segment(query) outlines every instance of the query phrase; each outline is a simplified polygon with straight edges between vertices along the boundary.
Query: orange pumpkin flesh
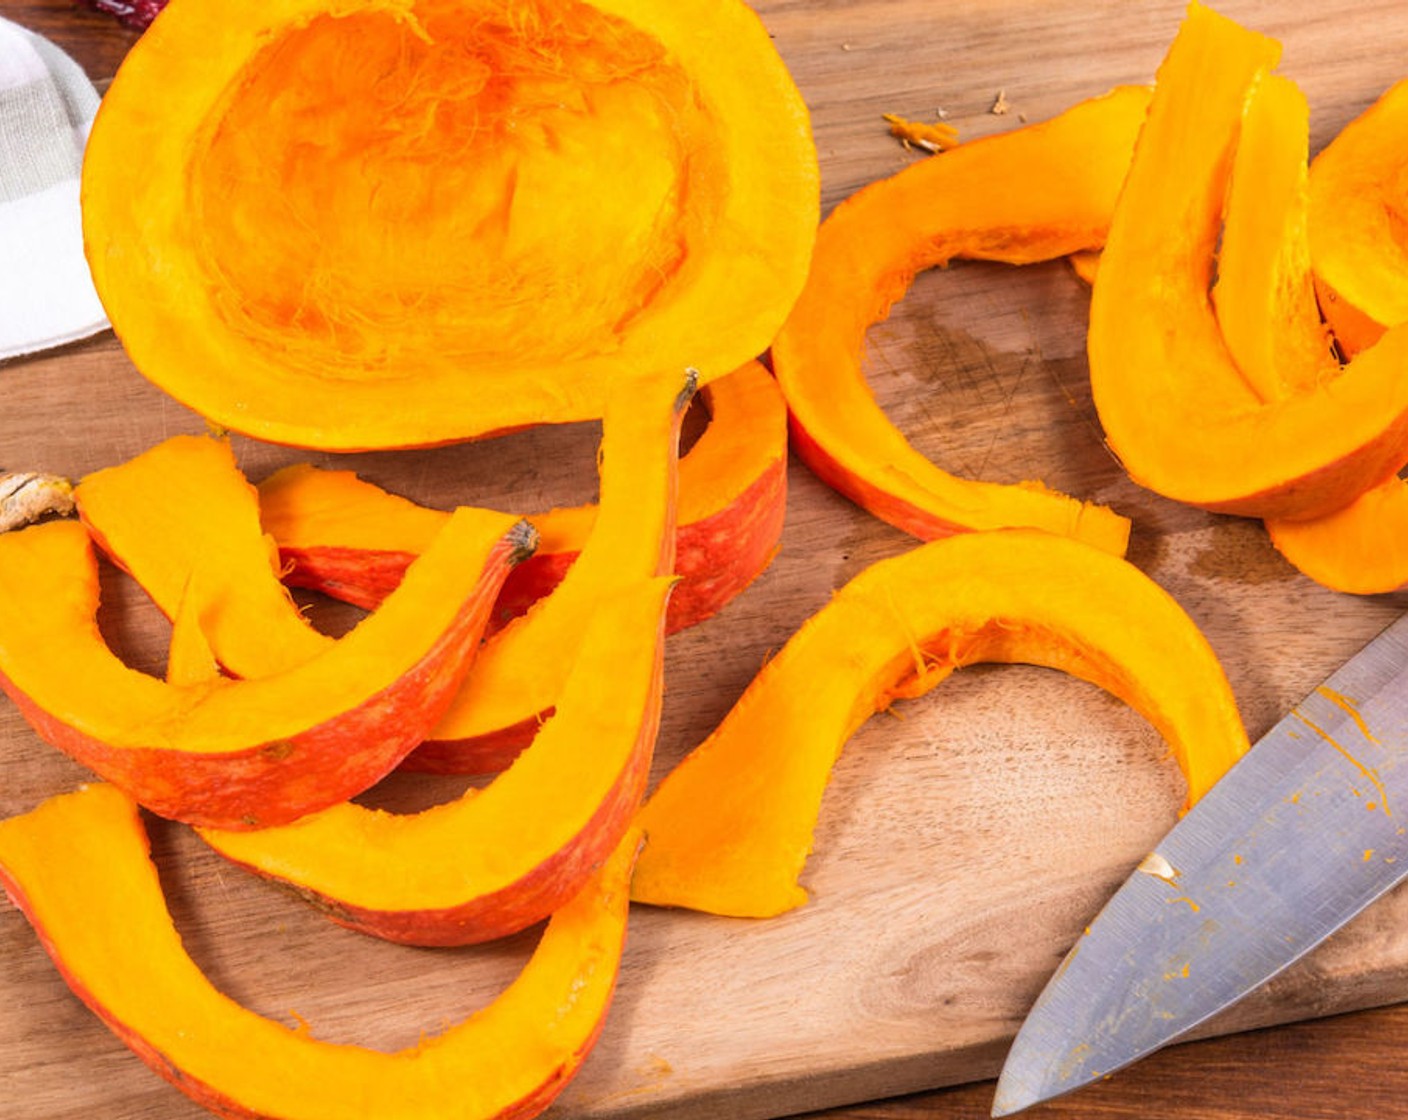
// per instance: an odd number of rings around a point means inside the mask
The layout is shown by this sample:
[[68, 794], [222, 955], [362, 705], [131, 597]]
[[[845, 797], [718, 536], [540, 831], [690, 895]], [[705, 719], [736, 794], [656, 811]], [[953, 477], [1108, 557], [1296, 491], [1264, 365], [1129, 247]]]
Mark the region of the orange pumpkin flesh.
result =
[[638, 809], [650, 766], [661, 706], [664, 610], [673, 580], [659, 577], [604, 601], [591, 621], [555, 711], [528, 747], [488, 787], [415, 814], [393, 814], [346, 802], [280, 828], [224, 833], [203, 829], [201, 835], [223, 855], [262, 874], [289, 883], [341, 923], [390, 940], [421, 945], [465, 945], [515, 933], [543, 919], [579, 890], [598, 862], [617, 846]]
[[774, 368], [789, 407], [794, 445], [800, 457], [827, 483], [879, 517], [919, 537], [930, 538], [964, 530], [1026, 524], [1076, 536], [1121, 555], [1127, 543], [1129, 521], [1108, 510], [1058, 494], [1035, 482], [1012, 486], [955, 478], [920, 455], [888, 420], [870, 393], [861, 365], [865, 332], [903, 295], [917, 272], [962, 257], [1021, 263], [1049, 259], [1101, 244], [1149, 97], [1147, 90], [1129, 87], [1079, 105], [1048, 122], [968, 143], [867, 187], [838, 205], [821, 227], [808, 283], [772, 348]]
[[[411, 757], [401, 760], [409, 767], [445, 772], [486, 772], [502, 769], [532, 739], [570, 672], [585, 626], [602, 598], [671, 571], [679, 424], [693, 389], [693, 375], [682, 375], [673, 387], [653, 378], [621, 383], [603, 424], [601, 510], [571, 573], [553, 593], [487, 640], [476, 655], [474, 671], [448, 707], [442, 704]], [[78, 486], [80, 506], [88, 523], [168, 615], [175, 617], [183, 597], [196, 597], [213, 658], [241, 677], [266, 678], [280, 666], [279, 650], [331, 644], [325, 636], [312, 634], [294, 604], [278, 589], [268, 556], [274, 547], [261, 536], [252, 492], [219, 443], [180, 436], [123, 465], [91, 476]], [[383, 499], [368, 515], [377, 524], [403, 510], [433, 548], [452, 516], [512, 525], [510, 515], [462, 509], [452, 515], [424, 510], [339, 474]], [[211, 514], [197, 533], [170, 532], [191, 504], [202, 503]], [[230, 580], [189, 582], [190, 571], [202, 572], [206, 554], [230, 557], [221, 568]], [[161, 486], [167, 474], [191, 479], [189, 485]]]
[[818, 170], [805, 106], [755, 13], [738, 0], [350, 0], [278, 0], [232, 7], [214, 0], [184, 0], [134, 45], [106, 95], [87, 150], [83, 182], [85, 240], [95, 283], [114, 326], [138, 370], [176, 398], [226, 427], [274, 442], [343, 450], [434, 445], [532, 424], [599, 418], [616, 381], [695, 365], [706, 382], [735, 369], [765, 349], [802, 284], [819, 214]]
[[[1342, 131], [1311, 164], [1309, 239], [1321, 304], [1341, 353], [1349, 360], [1381, 339], [1388, 325], [1408, 321], [1408, 257], [1402, 185], [1408, 172], [1400, 140], [1408, 114], [1408, 83], [1398, 83]], [[1344, 507], [1314, 519], [1272, 519], [1265, 523], [1271, 540], [1280, 553], [1301, 572], [1332, 590], [1355, 594], [1390, 593], [1408, 584], [1408, 484], [1395, 475], [1371, 488]], [[1357, 304], [1341, 294], [1336, 285], [1352, 293]]]
[[[710, 421], [680, 462], [675, 568], [680, 580], [670, 602], [668, 628], [672, 633], [712, 616], [760, 575], [775, 554], [785, 514], [787, 439], [785, 407], [774, 379], [756, 361], [704, 388], [699, 395]], [[407, 565], [420, 553], [441, 525], [446, 515], [390, 494], [346, 471], [330, 471], [299, 463], [275, 473], [259, 485], [260, 521], [278, 546], [286, 584], [313, 589], [367, 608], [374, 607], [399, 581]], [[557, 509], [527, 518], [539, 533], [539, 549], [510, 575], [497, 603], [491, 630], [519, 615], [559, 584], [590, 534], [596, 513], [594, 505]]]
[[638, 838], [628, 835], [575, 896], [554, 914], [521, 974], [492, 1004], [414, 1047], [394, 1053], [325, 1041], [254, 1014], [217, 990], [187, 954], [170, 916], [136, 806], [113, 786], [92, 785], [48, 801], [32, 812], [0, 822], [0, 879], [15, 905], [23, 911], [73, 992], [144, 1062], [195, 1101], [219, 1116], [289, 1120], [391, 1120], [433, 1116], [440, 1120], [532, 1117], [543, 1111], [570, 1081], [595, 1041], [613, 993], [626, 929], [628, 880]]
[[353, 796], [384, 776], [423, 738], [452, 700], [478, 647], [485, 620], [505, 573], [530, 542], [527, 529], [509, 517], [467, 510], [451, 518], [441, 535], [380, 609], [317, 657], [277, 674], [253, 680], [208, 679], [182, 684], [165, 683], [122, 664], [97, 629], [98, 573], [88, 534], [76, 521], [51, 522], [0, 537], [0, 683], [41, 737], [109, 780], [161, 815], [205, 825], [234, 829], [282, 823]]
[[1271, 401], [1314, 389], [1340, 375], [1328, 329], [1321, 319], [1312, 276], [1307, 229], [1309, 108], [1303, 93], [1291, 80], [1268, 73], [1255, 84], [1244, 113], [1231, 176], [1213, 296], [1218, 326], [1233, 361], [1260, 400]]
[[638, 818], [647, 838], [631, 889], [636, 900], [737, 916], [770, 917], [806, 902], [797, 880], [812, 846], [812, 832], [832, 766], [845, 741], [868, 717], [898, 696], [918, 696], [961, 666], [981, 661], [1024, 662], [1057, 668], [1100, 685], [1133, 706], [1163, 735], [1186, 776], [1190, 804], [1248, 749], [1246, 735], [1222, 668], [1199, 630], [1172, 598], [1134, 566], [1082, 542], [1026, 528], [954, 535], [873, 565], [847, 584], [770, 659], [720, 725], [656, 789]]
[[328, 650], [333, 640], [311, 627], [280, 581], [276, 546], [260, 531], [258, 494], [241, 473], [228, 442], [207, 437], [175, 436], [121, 464], [100, 470], [80, 480], [75, 489], [75, 506], [94, 541], [118, 566], [133, 575], [159, 609], [173, 619], [184, 604], [192, 610], [216, 660], [236, 677], [267, 677], [305, 663]]
[[578, 557], [554, 592], [486, 640], [465, 683], [425, 740], [406, 760], [406, 765], [435, 772], [472, 773], [502, 769], [530, 742], [558, 699], [577, 656], [587, 624], [604, 598], [674, 571], [679, 426], [695, 387], [692, 375], [671, 385], [656, 377], [618, 384], [603, 419], [599, 506], [593, 528]]
[[1264, 403], [1241, 376], [1220, 333], [1209, 294], [1227, 184], [1247, 93], [1277, 62], [1280, 46], [1194, 3], [1159, 72], [1155, 93], [1110, 229], [1092, 293], [1088, 346], [1093, 397], [1110, 447], [1136, 482], [1167, 497], [1218, 512], [1264, 517], [1313, 517], [1340, 507], [1408, 461], [1408, 380], [1400, 375], [1408, 360], [1408, 332], [1391, 332], [1327, 383]]
[[1337, 338], [1349, 343], [1348, 349], [1355, 353], [1372, 345], [1387, 327], [1408, 322], [1408, 206], [1405, 201], [1408, 167], [1401, 140], [1408, 126], [1408, 80], [1395, 84], [1358, 117], [1349, 123], [1316, 157], [1310, 168], [1309, 237], [1313, 268], [1324, 297], [1323, 310]]

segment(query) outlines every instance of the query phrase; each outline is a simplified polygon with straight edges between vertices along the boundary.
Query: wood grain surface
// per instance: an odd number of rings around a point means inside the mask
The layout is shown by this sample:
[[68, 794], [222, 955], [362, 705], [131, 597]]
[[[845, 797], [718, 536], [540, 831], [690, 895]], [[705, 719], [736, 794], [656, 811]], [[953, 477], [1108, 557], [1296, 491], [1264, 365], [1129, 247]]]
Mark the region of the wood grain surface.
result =
[[[805, 881], [812, 903], [778, 920], [751, 923], [637, 907], [617, 1002], [596, 1050], [551, 1117], [777, 1117], [989, 1078], [1043, 981], [1104, 898], [1175, 819], [1182, 784], [1158, 737], [1119, 702], [1081, 683], [1038, 669], [975, 667], [863, 729], [846, 749], [828, 793]], [[1113, 506], [1135, 519], [1130, 558], [1182, 601], [1222, 658], [1255, 737], [1408, 604], [1404, 595], [1354, 600], [1313, 586], [1281, 561], [1258, 524], [1180, 508], [1132, 485], [1104, 448], [1087, 387], [1082, 343], [1087, 293], [1063, 263], [1021, 269], [965, 263], [922, 276], [889, 321], [871, 331], [868, 363], [879, 400], [920, 449], [956, 473], [1008, 482], [1030, 477]], [[1117, 83], [1149, 81], [1180, 19], [1180, 2], [761, 0], [756, 6], [812, 109], [826, 204], [917, 159], [885, 134], [882, 111], [931, 119], [940, 109], [967, 139], [1037, 121]], [[232, 997], [280, 1021], [303, 1017], [320, 1037], [398, 1048], [489, 1001], [527, 955], [533, 934], [479, 950], [414, 950], [385, 945], [329, 925], [292, 897], [228, 867], [182, 828], [155, 823], [153, 843], [178, 924], [196, 960]], [[1188, 1117], [1394, 1115], [1375, 1101], [1402, 1099], [1393, 1046], [1408, 1037], [1408, 1012], [1396, 1009], [1180, 1046], [1039, 1115]], [[913, 543], [828, 491], [794, 461], [784, 544], [769, 572], [715, 620], [671, 638], [657, 778], [718, 721], [764, 659], [851, 574]], [[0, 1117], [16, 1120], [193, 1120], [204, 1113], [151, 1074], [68, 993], [20, 915], [0, 908]], [[140, 379], [110, 334], [1, 369], [0, 464], [80, 476], [203, 423]], [[1395, 2], [1230, 0], [1221, 10], [1285, 41], [1285, 71], [1310, 98], [1315, 148], [1408, 68], [1408, 12]], [[335, 461], [430, 505], [474, 502], [527, 510], [590, 496], [596, 426], [584, 425], [428, 452], [348, 456]], [[1231, 1032], [1408, 1000], [1408, 894], [1397, 892], [1209, 1030]], [[19, 812], [86, 776], [35, 738], [8, 704], [0, 708], [0, 814]], [[104, 82], [136, 35], [62, 0], [0, 1], [0, 14], [52, 36]], [[115, 575], [105, 585], [104, 629], [137, 665], [160, 667], [165, 624]], [[982, 1085], [827, 1112], [834, 1119], [985, 1116], [991, 1087]], [[251, 477], [303, 458], [329, 466], [334, 457], [236, 441]], [[445, 795], [422, 780], [397, 779], [384, 797], [394, 803]], [[315, 617], [343, 626], [348, 612], [310, 600]], [[989, 112], [1000, 91], [1011, 111]]]

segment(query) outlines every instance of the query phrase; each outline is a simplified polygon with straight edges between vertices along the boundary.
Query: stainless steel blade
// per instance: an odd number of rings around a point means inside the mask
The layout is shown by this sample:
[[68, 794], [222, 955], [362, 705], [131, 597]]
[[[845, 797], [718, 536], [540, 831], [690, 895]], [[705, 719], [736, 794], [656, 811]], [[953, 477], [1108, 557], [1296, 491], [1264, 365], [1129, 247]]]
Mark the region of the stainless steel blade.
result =
[[998, 1084], [992, 1115], [1003, 1116], [1086, 1085], [1162, 1047], [1236, 1001], [1295, 961], [1408, 874], [1408, 620], [1407, 615], [1395, 622], [1283, 719], [1178, 823], [1106, 905], [1048, 983], [1013, 1043]]

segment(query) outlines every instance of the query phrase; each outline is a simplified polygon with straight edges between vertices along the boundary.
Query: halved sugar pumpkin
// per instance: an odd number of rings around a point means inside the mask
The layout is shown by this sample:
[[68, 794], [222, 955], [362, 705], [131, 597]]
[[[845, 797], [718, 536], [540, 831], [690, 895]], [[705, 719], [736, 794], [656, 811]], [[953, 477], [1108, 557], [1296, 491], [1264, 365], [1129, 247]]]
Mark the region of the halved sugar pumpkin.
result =
[[575, 896], [553, 915], [522, 972], [492, 1004], [412, 1047], [395, 1053], [330, 1042], [259, 1016], [216, 989], [187, 953], [170, 916], [137, 807], [114, 787], [96, 784], [51, 799], [29, 813], [0, 822], [0, 881], [36, 931], [69, 987], [146, 1064], [202, 1106], [224, 1117], [277, 1117], [281, 1120], [389, 1120], [430, 1117], [445, 1120], [530, 1117], [543, 1111], [575, 1075], [598, 1034], [614, 990], [626, 928], [628, 879], [639, 837], [628, 835]]
[[173, 396], [219, 424], [274, 442], [343, 450], [434, 445], [537, 423], [599, 418], [615, 380], [694, 366], [708, 382], [764, 351], [802, 285], [819, 215], [818, 169], [805, 105], [755, 12], [739, 0], [286, 0], [233, 6], [213, 0], [183, 0], [136, 43], [105, 96], [87, 150], [83, 178], [84, 232], [92, 274], [113, 325], [139, 371]]
[[[672, 632], [712, 616], [759, 575], [776, 551], [785, 512], [787, 443], [786, 410], [776, 383], [760, 363], [753, 362], [703, 388], [697, 399], [708, 414], [708, 424], [680, 461], [675, 570], [680, 579], [670, 603], [668, 626]], [[318, 590], [364, 607], [373, 607], [396, 585], [407, 566], [435, 534], [446, 515], [387, 492], [350, 472], [297, 464], [276, 472], [258, 486], [262, 525], [277, 543], [286, 584]], [[559, 583], [589, 537], [596, 515], [596, 506], [578, 506], [528, 516], [539, 535], [538, 551], [510, 574], [496, 607], [491, 629], [520, 614]]]
[[1233, 361], [1261, 402], [1272, 401], [1315, 388], [1340, 374], [1328, 330], [1321, 317], [1314, 286], [1307, 232], [1309, 107], [1299, 87], [1287, 78], [1267, 73], [1255, 84], [1244, 113], [1229, 186], [1213, 299], [1218, 325]]
[[1159, 71], [1154, 96], [1112, 223], [1092, 293], [1088, 346], [1093, 397], [1110, 446], [1135, 482], [1170, 498], [1218, 512], [1265, 517], [1312, 517], [1342, 506], [1408, 461], [1408, 380], [1400, 375], [1408, 359], [1408, 332], [1390, 333], [1333, 377], [1309, 389], [1264, 403], [1243, 379], [1221, 335], [1209, 294], [1227, 187], [1247, 96], [1257, 81], [1277, 63], [1280, 46], [1194, 2]]
[[926, 692], [958, 667], [982, 661], [1021, 662], [1053, 667], [1100, 685], [1138, 710], [1164, 737], [1187, 778], [1189, 803], [1200, 797], [1249, 746], [1237, 706], [1217, 658], [1196, 626], [1172, 598], [1134, 566], [1086, 543], [1036, 530], [1012, 529], [955, 535], [873, 564], [839, 590], [766, 664], [719, 726], [661, 782], [638, 817], [647, 839], [631, 890], [636, 901], [763, 918], [797, 907], [808, 897], [797, 881], [811, 849], [813, 829], [833, 764], [847, 738], [871, 715], [897, 698]]
[[484, 789], [414, 814], [394, 814], [346, 802], [279, 828], [240, 832], [201, 831], [202, 836], [221, 854], [264, 875], [289, 883], [303, 896], [313, 898], [336, 921], [386, 939], [420, 945], [460, 945], [512, 934], [542, 920], [578, 891], [598, 863], [617, 846], [637, 812], [650, 768], [661, 706], [664, 611], [673, 580], [661, 576], [602, 600], [591, 620], [554, 712], [528, 747]]
[[1025, 524], [1079, 537], [1122, 555], [1130, 523], [1110, 510], [1059, 494], [1034, 481], [1010, 486], [956, 478], [922, 456], [892, 424], [872, 396], [861, 365], [865, 333], [905, 293], [917, 272], [962, 257], [1019, 263], [1050, 259], [1101, 245], [1150, 95], [1146, 89], [1127, 87], [1076, 106], [1048, 122], [973, 141], [868, 186], [838, 205], [821, 226], [808, 283], [772, 348], [774, 370], [788, 404], [795, 450], [820, 478], [874, 514], [922, 539], [959, 531]]
[[227, 440], [184, 435], [173, 437], [123, 463], [94, 472], [81, 480], [73, 492], [78, 511], [95, 542], [117, 565], [135, 577], [159, 609], [173, 619], [184, 604], [196, 613], [199, 628], [217, 661], [235, 677], [264, 677], [294, 668], [327, 651], [333, 640], [310, 625], [280, 581], [277, 545], [262, 533], [257, 490], [243, 476]]
[[[531, 543], [531, 529], [507, 515], [465, 511], [457, 513], [383, 606], [318, 656], [272, 676], [249, 680], [209, 677], [188, 683], [167, 683], [126, 666], [107, 645], [97, 625], [98, 569], [87, 531], [76, 521], [51, 522], [0, 536], [0, 683], [41, 737], [120, 787], [159, 814], [199, 824], [233, 829], [278, 824], [346, 799], [378, 781], [417, 744], [445, 711], [478, 648], [487, 613], [507, 570]], [[191, 587], [202, 590], [198, 568]]]

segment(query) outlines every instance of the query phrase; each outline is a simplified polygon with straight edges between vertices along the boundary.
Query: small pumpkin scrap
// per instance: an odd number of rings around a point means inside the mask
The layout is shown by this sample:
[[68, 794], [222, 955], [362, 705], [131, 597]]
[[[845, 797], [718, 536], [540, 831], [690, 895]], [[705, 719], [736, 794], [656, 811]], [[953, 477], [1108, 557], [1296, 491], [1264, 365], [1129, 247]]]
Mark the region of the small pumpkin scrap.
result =
[[[786, 410], [775, 381], [757, 361], [701, 389], [697, 399], [709, 416], [707, 426], [680, 460], [675, 573], [681, 578], [670, 601], [668, 628], [672, 633], [713, 616], [766, 568], [776, 551], [785, 513], [787, 443]], [[436, 534], [446, 515], [387, 492], [349, 472], [298, 464], [277, 471], [259, 485], [260, 520], [277, 543], [286, 585], [313, 589], [369, 609], [398, 583], [406, 567]], [[556, 509], [527, 518], [539, 534], [538, 551], [511, 573], [496, 605], [491, 630], [520, 615], [559, 584], [591, 533], [596, 514], [595, 505]]]
[[603, 600], [589, 625], [554, 712], [529, 746], [486, 787], [414, 814], [390, 813], [347, 802], [279, 828], [240, 832], [200, 831], [203, 838], [224, 856], [263, 875], [292, 885], [339, 923], [390, 940], [419, 945], [463, 945], [513, 934], [543, 919], [579, 891], [596, 866], [617, 846], [636, 815], [649, 772], [661, 708], [664, 611], [673, 580], [662, 576]]
[[553, 915], [520, 975], [492, 1004], [415, 1046], [393, 1053], [317, 1039], [307, 1032], [261, 1017], [218, 991], [187, 953], [170, 915], [136, 804], [111, 785], [93, 784], [51, 799], [25, 814], [0, 822], [0, 882], [31, 923], [70, 988], [145, 1063], [193, 1100], [220, 1116], [316, 1120], [410, 1117], [462, 1120], [534, 1116], [544, 1110], [574, 1076], [598, 1035], [614, 990], [627, 923], [627, 888], [639, 835], [628, 834], [576, 894]]
[[[39, 735], [161, 815], [197, 824], [234, 829], [280, 824], [354, 796], [380, 779], [420, 742], [450, 704], [477, 650], [490, 607], [509, 567], [531, 547], [531, 530], [509, 515], [459, 511], [382, 607], [310, 660], [261, 679], [234, 680], [209, 672], [186, 671], [165, 682], [126, 666], [108, 646], [98, 628], [98, 569], [88, 533], [78, 521], [53, 521], [0, 536], [0, 684]], [[220, 580], [206, 589], [196, 567], [188, 591], [218, 615]], [[177, 607], [183, 628], [201, 629], [206, 610]], [[173, 649], [190, 650], [190, 645], [173, 637]]]
[[96, 290], [135, 368], [158, 386], [218, 425], [271, 442], [335, 450], [433, 446], [535, 424], [599, 419], [617, 381], [694, 365], [707, 383], [763, 352], [803, 283], [819, 216], [819, 174], [806, 106], [756, 13], [740, 0], [275, 0], [252, 4], [183, 0], [134, 43], [105, 96], [87, 147], [82, 186], [84, 238]]
[[810, 468], [829, 485], [887, 522], [926, 540], [957, 531], [1026, 525], [1075, 536], [1120, 555], [1126, 547], [1130, 523], [1110, 510], [1059, 494], [1036, 482], [1008, 485], [956, 478], [921, 455], [891, 423], [872, 396], [861, 365], [865, 333], [905, 293], [917, 272], [961, 257], [1020, 263], [1050, 259], [1101, 244], [1148, 101], [1148, 90], [1128, 86], [1075, 106], [1048, 122], [973, 141], [868, 186], [838, 205], [821, 226], [808, 282], [772, 348], [774, 370], [787, 401], [794, 447]]
[[1280, 45], [1194, 2], [1159, 70], [1154, 96], [1116, 209], [1092, 292], [1088, 347], [1093, 398], [1109, 444], [1135, 482], [1170, 498], [1217, 512], [1269, 518], [1312, 518], [1339, 508], [1408, 462], [1408, 381], [1400, 374], [1408, 360], [1408, 331], [1390, 332], [1330, 378], [1313, 373], [1287, 381], [1305, 388], [1265, 401], [1242, 374], [1227, 347], [1209, 295], [1217, 245], [1223, 231], [1223, 207], [1248, 94], [1279, 61]]
[[897, 698], [922, 695], [959, 667], [983, 661], [1020, 662], [1053, 667], [1103, 687], [1138, 710], [1163, 735], [1185, 776], [1191, 805], [1248, 749], [1246, 733], [1222, 668], [1203, 635], [1174, 599], [1132, 564], [1083, 542], [1031, 529], [1007, 529], [952, 536], [875, 563], [845, 585], [769, 660], [719, 726], [661, 782], [638, 817], [647, 838], [631, 889], [637, 901], [747, 917], [769, 917], [803, 904], [807, 897], [798, 880], [812, 846], [812, 834], [831, 769], [845, 742], [871, 714]]

